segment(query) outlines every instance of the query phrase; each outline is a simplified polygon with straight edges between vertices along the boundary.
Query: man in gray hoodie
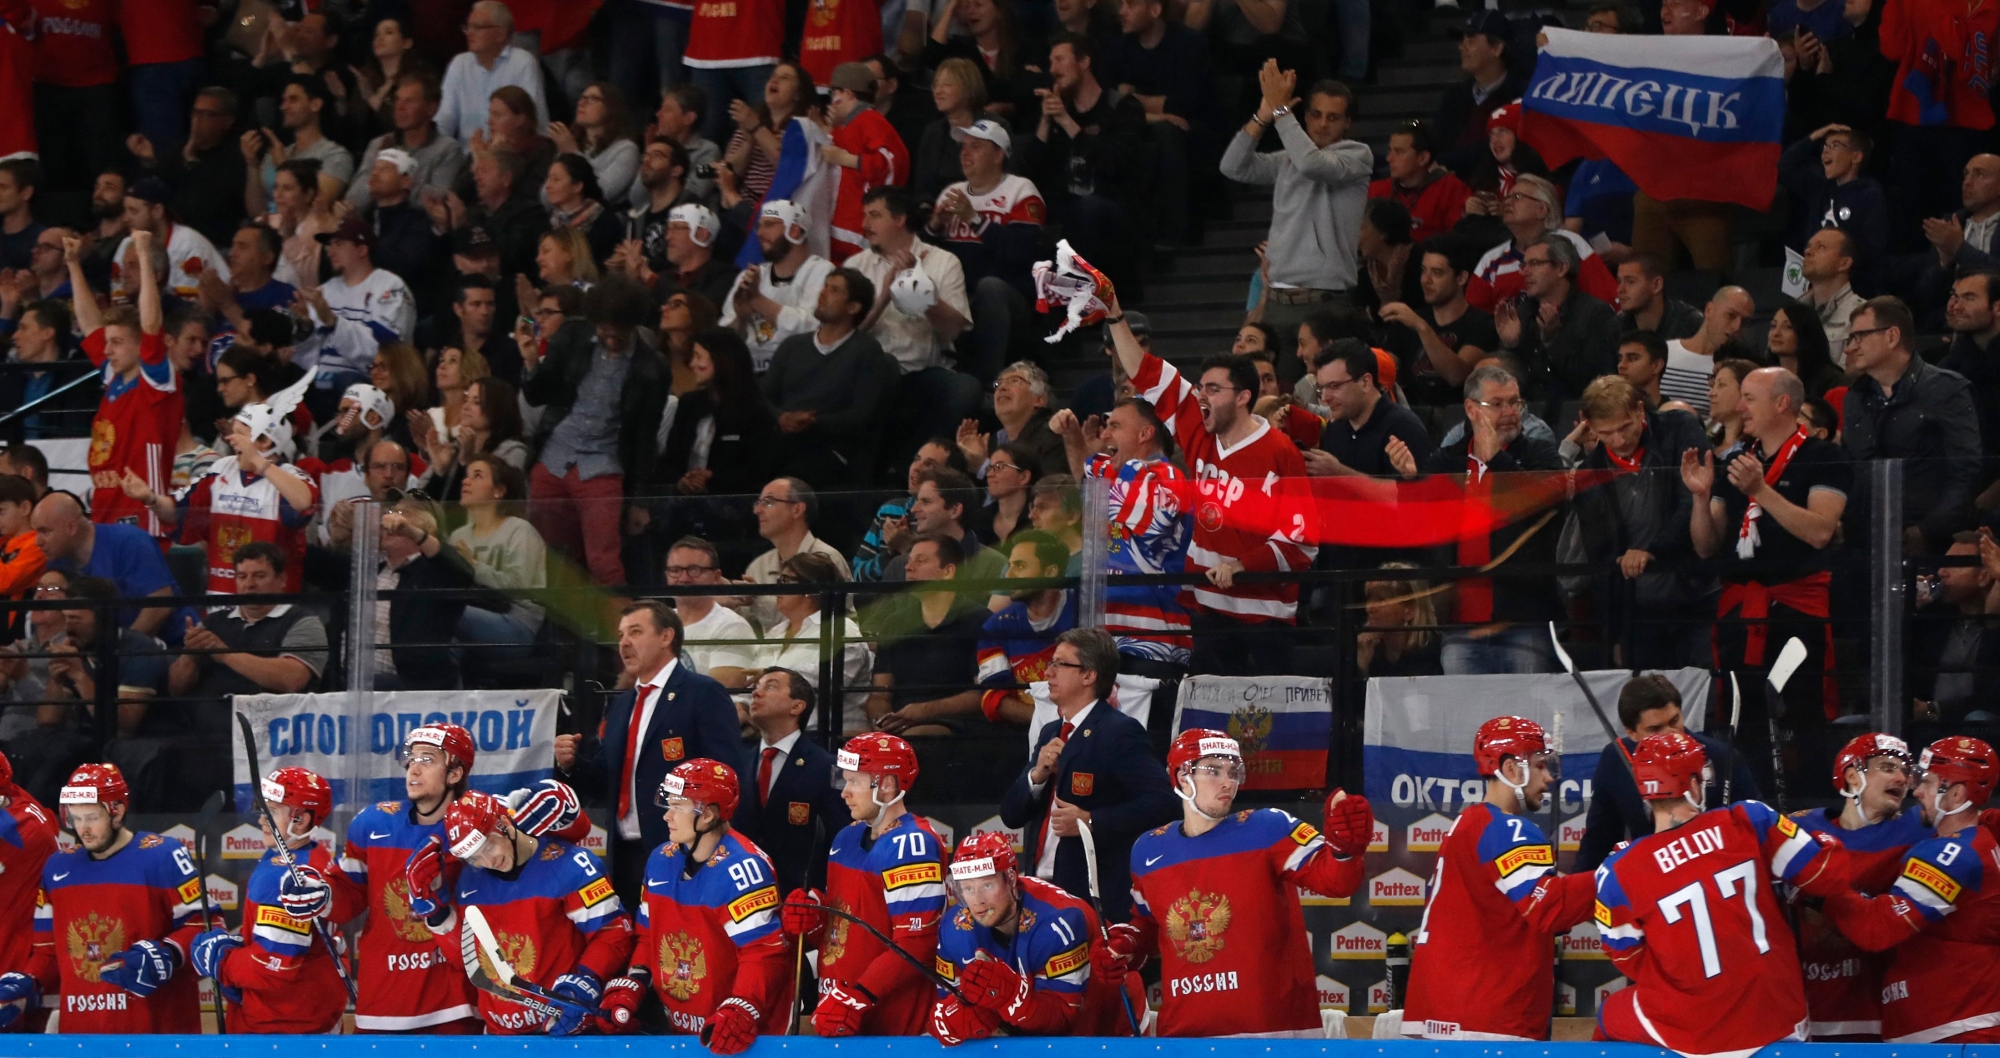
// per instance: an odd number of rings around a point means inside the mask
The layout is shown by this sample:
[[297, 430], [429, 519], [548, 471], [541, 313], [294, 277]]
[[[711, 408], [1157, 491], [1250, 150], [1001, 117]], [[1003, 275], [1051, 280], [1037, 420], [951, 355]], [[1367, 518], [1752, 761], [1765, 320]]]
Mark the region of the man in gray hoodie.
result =
[[[1266, 251], [1270, 295], [1264, 319], [1282, 335], [1295, 333], [1301, 320], [1325, 302], [1341, 297], [1355, 282], [1359, 229], [1373, 167], [1373, 153], [1364, 143], [1344, 138], [1354, 118], [1354, 96], [1346, 85], [1329, 79], [1312, 84], [1303, 107], [1294, 95], [1298, 76], [1270, 61], [1258, 73], [1263, 98], [1256, 114], [1231, 140], [1220, 163], [1223, 175], [1243, 183], [1274, 186], [1273, 213]], [[1274, 124], [1284, 149], [1258, 154], [1256, 144]]]

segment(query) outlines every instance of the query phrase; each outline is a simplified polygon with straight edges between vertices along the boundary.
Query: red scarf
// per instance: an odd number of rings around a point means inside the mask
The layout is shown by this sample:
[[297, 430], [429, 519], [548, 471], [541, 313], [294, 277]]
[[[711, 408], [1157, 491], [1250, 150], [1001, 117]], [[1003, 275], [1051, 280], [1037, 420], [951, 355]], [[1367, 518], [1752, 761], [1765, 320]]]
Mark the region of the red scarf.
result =
[[1643, 443], [1637, 448], [1629, 459], [1621, 457], [1609, 449], [1608, 445], [1604, 446], [1604, 453], [1611, 464], [1615, 474], [1637, 473], [1640, 469], [1646, 453]]
[[[1766, 485], [1775, 486], [1793, 457], [1809, 435], [1805, 427], [1801, 426], [1780, 448], [1775, 457], [1766, 468], [1764, 478]], [[1762, 514], [1761, 508], [1753, 499], [1747, 506], [1740, 528], [1737, 546], [1738, 557], [1747, 560], [1753, 556], [1758, 542], [1755, 524]]]

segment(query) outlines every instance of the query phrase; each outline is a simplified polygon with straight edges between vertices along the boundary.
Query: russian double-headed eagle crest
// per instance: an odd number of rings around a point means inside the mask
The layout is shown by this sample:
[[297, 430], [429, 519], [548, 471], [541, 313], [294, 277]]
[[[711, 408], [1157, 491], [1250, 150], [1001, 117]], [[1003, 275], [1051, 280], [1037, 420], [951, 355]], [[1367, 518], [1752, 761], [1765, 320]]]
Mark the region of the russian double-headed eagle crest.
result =
[[125, 928], [122, 921], [93, 911], [82, 918], [70, 921], [67, 931], [67, 948], [72, 965], [79, 977], [93, 983], [100, 981], [100, 966], [108, 959], [126, 949]]
[[708, 972], [702, 943], [683, 930], [663, 937], [658, 952], [658, 964], [663, 974], [662, 988], [677, 1001], [687, 1002], [699, 989]]
[[1193, 890], [1169, 906], [1165, 920], [1166, 932], [1178, 951], [1188, 962], [1197, 964], [1207, 962], [1222, 950], [1225, 943], [1222, 936], [1230, 924], [1232, 912], [1226, 896]]
[[[518, 976], [527, 977], [532, 975], [537, 957], [537, 951], [531, 939], [524, 935], [498, 931], [494, 937], [499, 957], [512, 966]], [[497, 980], [501, 977], [489, 960], [486, 952], [482, 946], [477, 952], [481, 967], [489, 977]]]
[[1231, 713], [1227, 724], [1228, 734], [1238, 742], [1245, 758], [1252, 757], [1260, 751], [1271, 733], [1273, 725], [1273, 714], [1269, 709], [1256, 706], [1246, 706]]
[[383, 899], [385, 910], [397, 937], [407, 943], [418, 944], [435, 943], [435, 938], [427, 926], [413, 914], [410, 908], [407, 881], [401, 877], [393, 877], [385, 884], [383, 890]]

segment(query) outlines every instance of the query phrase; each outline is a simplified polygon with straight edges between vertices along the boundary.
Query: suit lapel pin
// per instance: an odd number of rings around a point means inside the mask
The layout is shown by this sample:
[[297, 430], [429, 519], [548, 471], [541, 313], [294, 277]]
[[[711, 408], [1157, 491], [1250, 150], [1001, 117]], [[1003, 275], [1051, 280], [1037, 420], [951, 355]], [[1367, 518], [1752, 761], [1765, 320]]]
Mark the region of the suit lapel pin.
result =
[[673, 701], [676, 696], [676, 692], [669, 692], [666, 696], [666, 701]]

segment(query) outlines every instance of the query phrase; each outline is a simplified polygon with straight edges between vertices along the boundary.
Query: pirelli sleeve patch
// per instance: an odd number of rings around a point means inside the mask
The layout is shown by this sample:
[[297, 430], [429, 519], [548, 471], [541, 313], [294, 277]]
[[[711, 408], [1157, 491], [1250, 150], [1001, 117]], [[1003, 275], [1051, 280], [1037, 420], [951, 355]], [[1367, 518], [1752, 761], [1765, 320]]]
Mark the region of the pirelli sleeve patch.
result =
[[1595, 903], [1594, 918], [1599, 925], [1609, 928], [1612, 924], [1612, 916], [1609, 909], [1601, 900]]
[[1080, 944], [1049, 959], [1045, 967], [1044, 976], [1051, 978], [1060, 978], [1075, 972], [1089, 961], [1088, 944]]
[[1553, 849], [1548, 844], [1525, 845], [1512, 849], [1501, 856], [1495, 862], [1495, 867], [1501, 877], [1505, 878], [1525, 867], [1538, 865], [1543, 866], [1555, 866], [1555, 857]]
[[302, 936], [312, 933], [312, 928], [308, 920], [297, 918], [285, 913], [281, 908], [260, 904], [255, 922], [256, 926], [269, 926]]
[[190, 879], [178, 886], [177, 893], [180, 903], [184, 904], [195, 903], [199, 900], [201, 892], [201, 884], [199, 879]]
[[1299, 822], [1289, 835], [1290, 839], [1300, 846], [1306, 846], [1319, 836], [1319, 831], [1310, 824], [1305, 822]]
[[913, 885], [932, 884], [943, 884], [942, 868], [935, 862], [922, 862], [902, 865], [884, 872], [883, 876], [885, 889], [893, 890]]
[[587, 884], [578, 894], [586, 907], [594, 906], [612, 897], [614, 893], [612, 885], [608, 878], [601, 877]]
[[1798, 835], [1799, 829], [1797, 823], [1787, 816], [1781, 815], [1777, 817], [1776, 826], [1780, 833], [1788, 839]]
[[741, 922], [760, 911], [765, 911], [775, 908], [780, 904], [776, 887], [768, 886], [738, 898], [727, 905], [727, 910], [733, 922]]
[[934, 956], [935, 968], [938, 975], [946, 980], [955, 982], [958, 978], [958, 965], [953, 961], [940, 956]]
[[1908, 878], [1934, 893], [1947, 903], [1955, 902], [1963, 887], [1943, 871], [1924, 861], [1912, 858], [1906, 861], [1903, 877]]

